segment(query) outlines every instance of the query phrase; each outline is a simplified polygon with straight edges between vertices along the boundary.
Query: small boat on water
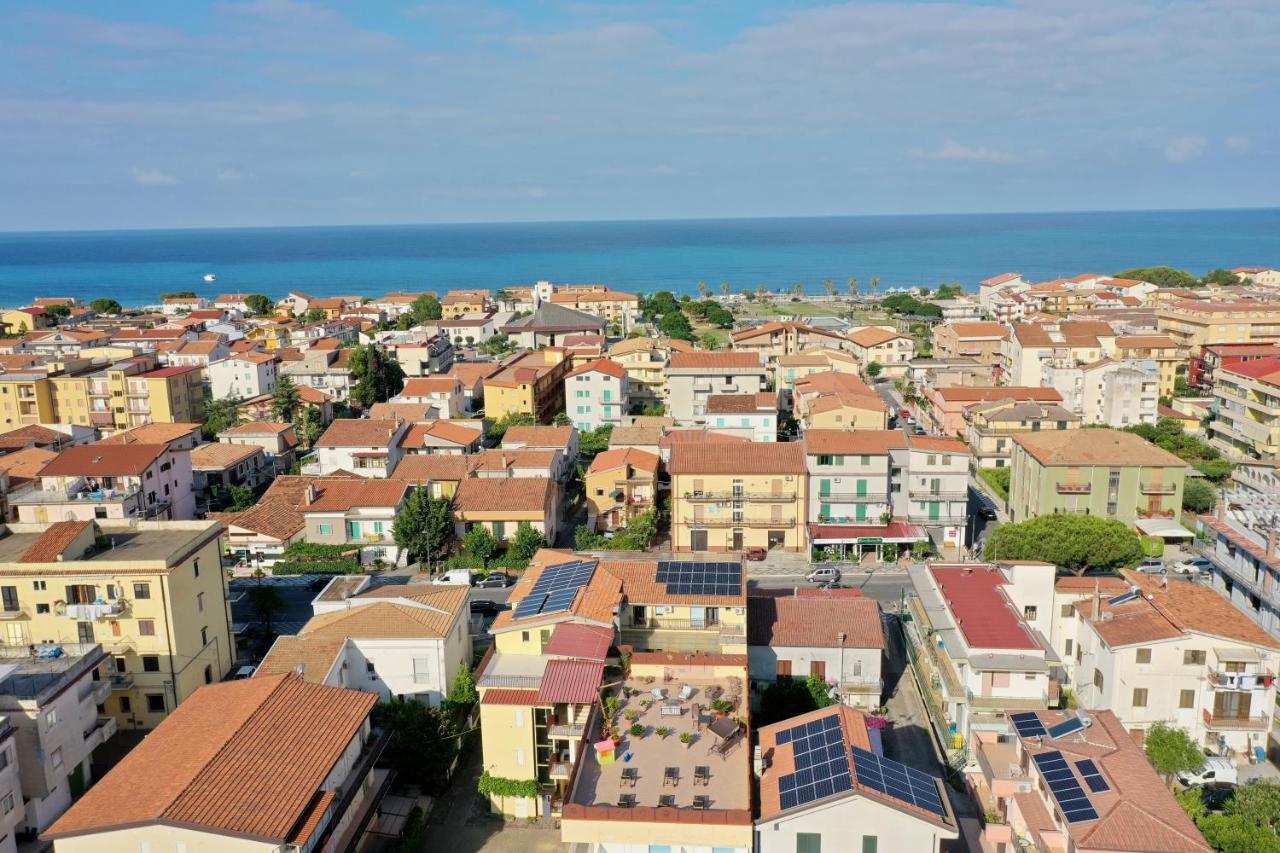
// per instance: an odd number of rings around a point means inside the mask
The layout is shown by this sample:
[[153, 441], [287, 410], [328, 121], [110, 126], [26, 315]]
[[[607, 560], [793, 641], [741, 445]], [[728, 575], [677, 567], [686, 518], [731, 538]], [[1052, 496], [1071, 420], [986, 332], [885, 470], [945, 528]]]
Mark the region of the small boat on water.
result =
[[215, 274], [205, 274], [203, 277], [203, 281], [208, 282], [214, 282], [218, 279]]

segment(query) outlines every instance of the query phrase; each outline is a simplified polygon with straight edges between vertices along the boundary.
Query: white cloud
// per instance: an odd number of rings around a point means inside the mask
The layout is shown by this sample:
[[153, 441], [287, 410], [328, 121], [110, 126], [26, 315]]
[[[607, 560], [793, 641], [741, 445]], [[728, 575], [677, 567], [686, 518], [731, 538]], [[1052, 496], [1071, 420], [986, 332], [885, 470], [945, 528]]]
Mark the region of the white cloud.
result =
[[1252, 148], [1252, 140], [1246, 136], [1234, 135], [1228, 137], [1224, 140], [1224, 144], [1227, 149], [1234, 153], [1248, 153]]
[[1173, 163], [1181, 163], [1199, 158], [1206, 152], [1207, 142], [1203, 137], [1193, 135], [1178, 137], [1170, 140], [1165, 144], [1164, 155], [1166, 160]]
[[175, 186], [178, 182], [175, 177], [156, 168], [133, 167], [132, 172], [133, 178], [137, 184], [144, 186]]
[[947, 139], [936, 149], [931, 150], [913, 149], [912, 154], [916, 158], [940, 161], [965, 162], [1005, 163], [1014, 162], [1015, 158], [1012, 154], [983, 146], [970, 146], [959, 143], [951, 139]]

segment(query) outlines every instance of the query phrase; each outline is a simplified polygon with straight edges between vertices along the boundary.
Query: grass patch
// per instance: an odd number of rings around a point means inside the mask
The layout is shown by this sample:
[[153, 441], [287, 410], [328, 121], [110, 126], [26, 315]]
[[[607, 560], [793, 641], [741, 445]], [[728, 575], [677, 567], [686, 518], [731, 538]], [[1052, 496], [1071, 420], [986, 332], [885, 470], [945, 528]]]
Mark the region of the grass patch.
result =
[[1011, 469], [1007, 467], [979, 468], [979, 475], [1003, 500], [1008, 501], [1008, 493]]

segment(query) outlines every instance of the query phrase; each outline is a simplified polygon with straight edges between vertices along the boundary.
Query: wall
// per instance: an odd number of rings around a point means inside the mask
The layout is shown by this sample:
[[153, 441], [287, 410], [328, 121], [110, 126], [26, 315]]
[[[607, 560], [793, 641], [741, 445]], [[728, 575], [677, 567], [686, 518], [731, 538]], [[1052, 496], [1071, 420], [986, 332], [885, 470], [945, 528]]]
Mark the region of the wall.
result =
[[102, 853], [106, 851], [150, 851], [160, 853], [185, 849], [186, 853], [276, 853], [281, 847], [271, 843], [168, 826], [154, 825], [121, 830], [58, 838], [54, 848], [57, 853]]
[[820, 808], [774, 820], [759, 822], [757, 853], [794, 853], [798, 850], [796, 836], [800, 832], [821, 834], [821, 851], [861, 851], [864, 837], [871, 836], [878, 838], [877, 849], [886, 853], [894, 851], [938, 851], [943, 839], [957, 837], [955, 832], [948, 833], [933, 825], [862, 797], [855, 796]]

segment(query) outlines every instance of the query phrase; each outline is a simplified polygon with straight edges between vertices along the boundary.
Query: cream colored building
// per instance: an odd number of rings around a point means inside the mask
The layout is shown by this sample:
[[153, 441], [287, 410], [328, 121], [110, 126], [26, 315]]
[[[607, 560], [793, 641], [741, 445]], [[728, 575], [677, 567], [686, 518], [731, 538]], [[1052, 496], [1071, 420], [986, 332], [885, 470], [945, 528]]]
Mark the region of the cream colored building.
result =
[[1231, 458], [1275, 459], [1280, 453], [1280, 358], [1272, 357], [1239, 363], [1229, 367], [1218, 367], [1212, 392], [1215, 402], [1213, 418], [1210, 426], [1213, 436], [1211, 443]]
[[1157, 307], [1156, 315], [1159, 332], [1171, 338], [1180, 347], [1197, 355], [1204, 346], [1231, 343], [1263, 343], [1280, 340], [1280, 304], [1247, 300], [1224, 302], [1204, 300], [1177, 299], [1164, 302]]
[[741, 352], [693, 352], [673, 354], [667, 369], [667, 413], [682, 425], [706, 424], [707, 399], [713, 395], [738, 394], [756, 394], [764, 390], [766, 385], [766, 369], [757, 350]]

